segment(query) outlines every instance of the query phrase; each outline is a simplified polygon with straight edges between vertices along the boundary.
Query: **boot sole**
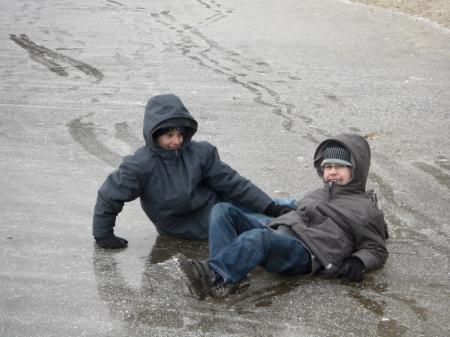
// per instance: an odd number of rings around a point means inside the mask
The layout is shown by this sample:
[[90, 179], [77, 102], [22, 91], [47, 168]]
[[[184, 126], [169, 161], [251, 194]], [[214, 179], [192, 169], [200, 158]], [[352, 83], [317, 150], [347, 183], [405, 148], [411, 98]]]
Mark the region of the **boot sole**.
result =
[[233, 285], [228, 285], [229, 289], [224, 288], [224, 286], [220, 286], [223, 288], [214, 288], [209, 292], [209, 296], [213, 297], [214, 298], [224, 298], [230, 295], [235, 294], [241, 294], [248, 290], [250, 286], [250, 280], [246, 279], [237, 284]]
[[202, 300], [206, 297], [198, 293], [195, 288], [192, 287], [190, 280], [186, 271], [181, 263], [180, 259], [185, 259], [187, 258], [180, 254], [176, 254], [173, 259], [176, 272], [176, 273], [181, 280], [185, 283], [188, 288], [189, 292], [192, 296], [198, 300]]

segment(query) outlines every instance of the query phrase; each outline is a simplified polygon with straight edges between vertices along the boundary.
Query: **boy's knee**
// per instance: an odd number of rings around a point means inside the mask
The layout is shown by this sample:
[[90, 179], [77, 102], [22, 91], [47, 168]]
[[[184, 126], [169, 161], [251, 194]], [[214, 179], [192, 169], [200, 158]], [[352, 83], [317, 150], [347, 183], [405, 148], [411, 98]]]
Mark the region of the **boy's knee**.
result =
[[235, 209], [236, 211], [236, 206], [233, 205], [233, 204], [226, 202], [220, 202], [213, 206], [213, 207], [211, 210], [211, 216], [215, 217], [216, 216], [224, 216], [232, 214]]
[[243, 240], [250, 241], [255, 243], [259, 243], [264, 242], [264, 241], [266, 238], [266, 229], [260, 228], [254, 228], [256, 229], [252, 229], [241, 234]]
[[249, 242], [253, 245], [257, 246], [262, 247], [266, 250], [269, 250], [274, 247], [278, 247], [279, 243], [278, 236], [279, 235], [270, 230], [266, 228], [257, 228], [250, 230], [240, 235], [245, 236], [243, 239]]

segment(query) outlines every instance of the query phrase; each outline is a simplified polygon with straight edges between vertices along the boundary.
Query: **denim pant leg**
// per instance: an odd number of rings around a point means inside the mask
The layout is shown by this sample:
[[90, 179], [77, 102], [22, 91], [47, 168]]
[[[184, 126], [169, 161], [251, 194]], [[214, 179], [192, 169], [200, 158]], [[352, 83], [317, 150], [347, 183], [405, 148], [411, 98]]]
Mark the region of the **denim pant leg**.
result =
[[302, 242], [291, 236], [281, 233], [273, 231], [271, 229], [267, 229], [270, 243], [270, 247], [265, 259], [259, 265], [270, 272], [288, 275], [295, 275], [308, 274], [311, 270], [311, 265], [312, 261], [310, 252], [303, 244]]
[[243, 279], [249, 272], [259, 265], [271, 272], [282, 273], [292, 273], [294, 270], [296, 273], [307, 272], [311, 264], [311, 258], [309, 253], [301, 243], [301, 242], [290, 236], [278, 233], [266, 228], [256, 228], [244, 232], [240, 235], [231, 243], [225, 247], [216, 255], [210, 257], [209, 264], [224, 280], [225, 282], [236, 283]]
[[209, 229], [209, 245], [210, 257], [215, 256], [225, 247], [232, 243], [241, 233], [256, 228], [262, 228], [263, 226], [260, 222], [250, 217], [238, 207], [232, 204], [223, 202], [217, 204], [212, 208], [209, 219], [210, 226]]

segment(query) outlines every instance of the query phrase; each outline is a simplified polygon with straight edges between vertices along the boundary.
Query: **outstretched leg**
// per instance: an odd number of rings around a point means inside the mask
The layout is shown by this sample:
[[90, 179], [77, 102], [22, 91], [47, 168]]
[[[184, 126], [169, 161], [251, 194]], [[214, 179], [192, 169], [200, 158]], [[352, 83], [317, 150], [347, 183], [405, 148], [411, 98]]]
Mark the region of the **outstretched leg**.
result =
[[309, 272], [311, 264], [311, 258], [310, 254], [300, 241], [290, 236], [284, 234], [278, 233], [266, 228], [256, 228], [245, 232], [238, 236], [232, 243], [225, 247], [216, 256], [211, 256], [208, 262], [209, 266], [222, 278], [225, 283], [230, 283], [234, 284], [244, 279], [249, 272], [259, 265], [271, 272], [282, 273], [292, 273], [303, 274]]

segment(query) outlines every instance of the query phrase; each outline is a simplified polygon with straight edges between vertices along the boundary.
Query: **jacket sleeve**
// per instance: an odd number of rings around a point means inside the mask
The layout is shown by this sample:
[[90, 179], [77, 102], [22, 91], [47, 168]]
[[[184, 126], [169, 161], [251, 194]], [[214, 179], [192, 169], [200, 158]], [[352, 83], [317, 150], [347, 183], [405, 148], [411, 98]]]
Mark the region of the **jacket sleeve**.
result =
[[385, 222], [384, 217], [381, 211], [377, 210], [376, 214], [357, 232], [355, 240], [355, 250], [352, 255], [359, 258], [364, 263], [366, 271], [369, 271], [380, 268], [384, 265], [388, 257], [388, 252], [386, 248], [385, 237]]
[[208, 156], [203, 175], [203, 179], [206, 185], [211, 189], [217, 192], [225, 199], [229, 199], [235, 203], [243, 205], [257, 212], [262, 212], [273, 200], [263, 191], [249, 180], [239, 175], [240, 174], [221, 160], [216, 148], [212, 146], [211, 151], [209, 151]]
[[139, 197], [141, 190], [141, 186], [139, 182], [139, 177], [136, 165], [132, 163], [131, 156], [125, 158], [119, 168], [108, 176], [98, 191], [96, 204], [94, 209], [93, 224], [93, 233], [94, 237], [100, 238], [108, 236], [114, 233], [113, 227], [115, 226], [115, 221], [117, 216], [121, 211], [125, 202], [131, 201]]

